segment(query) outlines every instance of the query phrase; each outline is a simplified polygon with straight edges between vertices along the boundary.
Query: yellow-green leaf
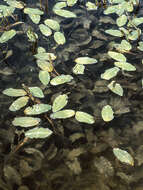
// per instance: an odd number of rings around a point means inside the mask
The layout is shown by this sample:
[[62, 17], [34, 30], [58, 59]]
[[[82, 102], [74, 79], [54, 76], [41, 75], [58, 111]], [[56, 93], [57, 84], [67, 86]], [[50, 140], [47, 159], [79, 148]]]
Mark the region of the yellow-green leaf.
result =
[[120, 96], [123, 96], [123, 89], [120, 84], [119, 84], [114, 81], [112, 81], [109, 85], [108, 83], [108, 87], [111, 91]]
[[51, 85], [55, 85], [54, 86], [66, 83], [70, 82], [73, 78], [71, 75], [65, 75], [61, 74], [63, 75], [57, 76], [50, 81]]
[[25, 97], [21, 97], [14, 101], [9, 108], [10, 111], [16, 111], [20, 109], [25, 106], [28, 102], [29, 98], [28, 96], [23, 96]]
[[49, 111], [50, 109], [51, 111], [51, 105], [47, 104], [41, 104], [43, 103], [39, 104], [36, 104], [31, 107], [30, 106], [25, 109], [24, 112], [26, 115], [36, 115], [44, 113]]
[[62, 45], [66, 42], [66, 40], [64, 34], [60, 32], [55, 32], [54, 35], [54, 40], [55, 40], [57, 44]]
[[103, 107], [101, 113], [102, 117], [105, 122], [108, 122], [114, 119], [114, 114], [113, 116], [114, 113], [111, 106], [109, 105], [107, 105]]
[[39, 124], [41, 120], [40, 118], [28, 117], [16, 117], [12, 122], [12, 123], [14, 126], [27, 127], [31, 127]]
[[0, 39], [0, 43], [4, 43], [11, 39], [12, 38], [16, 35], [16, 31], [12, 29], [8, 31], [6, 31], [1, 35]]
[[75, 59], [75, 62], [78, 64], [82, 64], [83, 65], [88, 64], [92, 64], [97, 63], [97, 60], [95, 58], [85, 57], [79, 57]]
[[75, 115], [76, 120], [78, 120], [80, 122], [91, 124], [93, 124], [95, 121], [93, 116], [87, 113], [81, 111], [77, 111]]
[[64, 110], [56, 112], [50, 115], [51, 118], [54, 119], [64, 119], [72, 117], [75, 115], [75, 111], [74, 110], [66, 109], [68, 110]]
[[4, 94], [8, 96], [16, 97], [23, 96], [27, 95], [26, 91], [22, 89], [19, 89], [9, 88], [5, 90], [4, 89], [3, 94]]
[[43, 71], [45, 70], [39, 72], [39, 78], [42, 83], [42, 84], [47, 85], [49, 84], [50, 80], [50, 75], [48, 71]]
[[30, 92], [34, 97], [43, 98], [44, 98], [44, 95], [42, 91], [39, 87], [29, 87]]
[[118, 67], [114, 67], [109, 69], [107, 69], [102, 75], [101, 73], [101, 78], [106, 80], [110, 80], [112, 78], [116, 76], [120, 69]]
[[60, 26], [58, 22], [55, 20], [51, 19], [47, 19], [44, 21], [45, 25], [46, 25], [53, 30], [58, 31], [60, 30]]
[[54, 9], [54, 13], [62, 17], [69, 18], [76, 18], [76, 14], [70, 11], [62, 9]]
[[126, 58], [123, 54], [116, 52], [112, 51], [108, 51], [108, 55], [112, 58], [118, 61], [121, 61], [126, 62]]

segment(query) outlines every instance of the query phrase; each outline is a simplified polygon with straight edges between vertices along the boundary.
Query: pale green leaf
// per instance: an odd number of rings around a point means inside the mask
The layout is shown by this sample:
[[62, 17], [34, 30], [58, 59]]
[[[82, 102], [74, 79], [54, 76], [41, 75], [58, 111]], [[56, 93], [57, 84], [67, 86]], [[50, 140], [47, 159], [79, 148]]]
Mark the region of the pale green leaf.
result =
[[93, 124], [95, 121], [94, 117], [91, 115], [87, 113], [81, 111], [77, 111], [75, 115], [76, 120], [78, 120], [80, 122], [91, 124]]
[[53, 103], [52, 110], [54, 112], [56, 112], [60, 110], [67, 105], [68, 101], [68, 96], [65, 94], [61, 95], [58, 95], [60, 96], [56, 97]]
[[118, 67], [114, 67], [109, 69], [107, 69], [102, 75], [101, 73], [101, 78], [106, 80], [110, 80], [112, 78], [116, 76], [120, 69]]
[[53, 69], [53, 65], [51, 65], [51, 63], [47, 61], [43, 60], [44, 61], [40, 60], [37, 60], [37, 64], [39, 68], [40, 67], [43, 71], [51, 72]]
[[53, 53], [42, 52], [42, 53], [35, 54], [34, 57], [43, 61], [44, 60], [50, 61], [50, 59], [51, 57], [51, 60], [55, 60], [56, 58], [55, 54]]
[[130, 40], [134, 40], [133, 41], [138, 39], [141, 33], [141, 30], [135, 30], [131, 32], [130, 32], [128, 36], [126, 37]]
[[71, 75], [67, 75], [61, 74], [63, 75], [57, 76], [50, 81], [50, 84], [55, 86], [58, 85], [70, 82], [73, 78]]
[[73, 68], [74, 69], [72, 69], [74, 74], [84, 74], [85, 66], [80, 64], [76, 64]]
[[137, 47], [140, 51], [143, 51], [143, 42], [141, 40], [138, 44], [140, 45]]
[[64, 34], [60, 32], [55, 32], [54, 35], [54, 40], [55, 40], [57, 44], [62, 45], [66, 42], [66, 40]]
[[121, 42], [122, 43], [118, 45], [117, 49], [118, 49], [123, 52], [126, 51], [130, 51], [132, 48], [131, 44], [126, 40], [122, 40]]
[[88, 1], [86, 4], [87, 10], [97, 10], [98, 8], [98, 6], [94, 3]]
[[123, 37], [123, 33], [119, 30], [107, 29], [109, 30], [105, 30], [105, 33], [112, 35], [112, 36]]
[[19, 9], [23, 9], [24, 8], [24, 4], [25, 3], [14, 0], [6, 0], [7, 4], [8, 4], [12, 7], [19, 8]]
[[114, 65], [122, 69], [122, 70], [129, 71], [135, 71], [136, 69], [136, 67], [131, 64], [127, 62], [114, 62]]
[[49, 111], [50, 109], [51, 111], [51, 105], [47, 104], [41, 104], [43, 103], [39, 104], [36, 104], [31, 107], [30, 106], [25, 109], [24, 112], [26, 115], [36, 115], [44, 113]]
[[108, 83], [108, 87], [111, 91], [120, 96], [123, 96], [123, 89], [120, 84], [119, 84], [114, 81], [112, 81], [109, 85]]
[[0, 43], [4, 43], [11, 39], [12, 38], [16, 35], [16, 31], [12, 29], [11, 30], [3, 32], [3, 33], [0, 38]]
[[46, 25], [50, 28], [56, 31], [59, 31], [60, 30], [60, 26], [58, 22], [55, 20], [51, 19], [47, 19], [44, 21], [45, 25]]
[[38, 24], [40, 21], [40, 17], [41, 19], [40, 15], [34, 14], [29, 14], [29, 16], [31, 19], [33, 23]]
[[16, 97], [23, 96], [27, 95], [26, 91], [22, 89], [19, 89], [9, 88], [5, 90], [2, 92], [2, 93], [8, 96]]
[[41, 33], [47, 37], [51, 35], [52, 33], [51, 29], [47, 26], [43, 24], [40, 24], [39, 26]]
[[25, 136], [29, 138], [45, 138], [50, 136], [53, 132], [49, 129], [47, 128], [37, 127], [33, 129], [31, 129], [25, 132]]
[[56, 9], [61, 9], [65, 7], [67, 7], [67, 3], [65, 2], [58, 2], [54, 5], [53, 10], [54, 11]]
[[79, 57], [75, 59], [75, 62], [78, 64], [82, 64], [83, 65], [88, 64], [92, 64], [97, 63], [97, 60], [93, 58], [87, 57]]
[[39, 124], [41, 120], [40, 118], [28, 117], [16, 117], [12, 122], [12, 123], [14, 126], [27, 127], [31, 127]]
[[38, 46], [37, 51], [40, 55], [40, 53], [45, 53], [46, 52], [45, 48], [41, 47], [39, 47]]
[[116, 22], [119, 27], [124, 26], [126, 24], [127, 20], [127, 16], [123, 14], [122, 16], [121, 14], [121, 16], [117, 18]]
[[44, 98], [44, 95], [42, 91], [39, 87], [29, 87], [30, 92], [32, 95], [32, 96], [40, 98]]
[[47, 85], [49, 84], [50, 80], [50, 75], [48, 71], [43, 71], [45, 70], [39, 72], [39, 78], [42, 83], [42, 84]]
[[67, 0], [67, 4], [68, 6], [72, 6], [76, 4], [78, 0]]
[[30, 14], [33, 15], [43, 15], [44, 13], [44, 12], [36, 8], [24, 8], [24, 13], [30, 15]]
[[50, 115], [51, 118], [54, 119], [64, 119], [72, 117], [75, 115], [75, 111], [74, 110], [66, 109], [68, 110], [64, 110], [56, 112]]
[[21, 97], [14, 101], [9, 108], [10, 111], [16, 111], [20, 109], [25, 106], [28, 102], [29, 98], [28, 96], [23, 96], [25, 97]]
[[76, 14], [70, 11], [62, 9], [54, 9], [54, 13], [62, 17], [69, 18], [76, 18]]
[[113, 152], [117, 159], [124, 163], [128, 164], [132, 166], [134, 166], [134, 161], [132, 156], [126, 151], [119, 148], [113, 148]]
[[126, 58], [123, 54], [116, 52], [112, 51], [108, 51], [108, 55], [112, 58], [118, 61], [121, 61], [126, 62]]
[[134, 18], [132, 21], [133, 24], [137, 26], [143, 23], [143, 17], [138, 17], [140, 18]]
[[111, 106], [109, 105], [107, 105], [103, 107], [101, 113], [102, 117], [105, 122], [108, 122], [114, 119], [114, 114], [113, 116], [114, 113]]

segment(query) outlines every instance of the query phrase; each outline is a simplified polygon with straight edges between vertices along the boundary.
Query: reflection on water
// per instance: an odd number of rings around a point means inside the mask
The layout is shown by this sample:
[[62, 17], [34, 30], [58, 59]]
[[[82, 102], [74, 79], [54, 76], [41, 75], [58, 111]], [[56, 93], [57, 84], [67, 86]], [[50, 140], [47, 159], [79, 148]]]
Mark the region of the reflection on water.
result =
[[[46, 97], [49, 102], [54, 99], [56, 93], [63, 92], [72, 92], [69, 96], [69, 106], [74, 109], [81, 110], [94, 114], [96, 121], [93, 126], [76, 122], [73, 118], [62, 121], [56, 121], [56, 127], [60, 135], [52, 135], [50, 138], [42, 140], [30, 140], [17, 152], [11, 155], [10, 153], [24, 137], [23, 131], [11, 125], [11, 121], [16, 116], [21, 116], [24, 112], [11, 113], [8, 109], [14, 98], [5, 97], [1, 92], [0, 99], [0, 108], [1, 112], [0, 119], [0, 165], [1, 169], [0, 182], [0, 190], [58, 190], [66, 190], [64, 189], [74, 190], [143, 190], [143, 184], [143, 107], [142, 90], [140, 84], [142, 68], [138, 63], [140, 63], [142, 56], [137, 53], [137, 56], [129, 55], [130, 62], [134, 63], [137, 68], [137, 72], [131, 77], [121, 75], [119, 81], [125, 90], [125, 96], [121, 98], [111, 93], [107, 87], [107, 81], [100, 79], [100, 75], [105, 69], [110, 68], [112, 64], [106, 52], [111, 48], [112, 41], [118, 41], [118, 38], [110, 36], [105, 34], [104, 30], [115, 26], [115, 18], [103, 15], [101, 10], [87, 12], [80, 4], [73, 10], [78, 16], [76, 20], [70, 19], [58, 18], [67, 38], [67, 43], [54, 49], [52, 46], [54, 42], [49, 43], [45, 38], [41, 37], [38, 45], [47, 48], [47, 44], [58, 57], [55, 65], [58, 72], [68, 74], [72, 73], [72, 67], [75, 65], [73, 61], [77, 57], [86, 55], [98, 59], [98, 64], [89, 66], [83, 76], [75, 76], [75, 83], [68, 88], [65, 84], [54, 89], [50, 87], [45, 90]], [[25, 37], [19, 35], [9, 42], [8, 48], [14, 50], [8, 59], [4, 59], [3, 55], [1, 54], [3, 61], [0, 66], [0, 85], [1, 91], [10, 87], [17, 88], [21, 88], [21, 84], [24, 83], [28, 86], [38, 86], [43, 88], [38, 78], [38, 69], [35, 64], [35, 60], [29, 50], [29, 43]], [[119, 162], [114, 156], [112, 151], [113, 147], [118, 147], [127, 151], [131, 154], [135, 161], [134, 167]], [[105, 104], [110, 104], [115, 112], [115, 118], [112, 122], [106, 123], [101, 119], [101, 109]], [[42, 126], [47, 128], [47, 122], [43, 121]], [[28, 20], [27, 24], [32, 24]]]

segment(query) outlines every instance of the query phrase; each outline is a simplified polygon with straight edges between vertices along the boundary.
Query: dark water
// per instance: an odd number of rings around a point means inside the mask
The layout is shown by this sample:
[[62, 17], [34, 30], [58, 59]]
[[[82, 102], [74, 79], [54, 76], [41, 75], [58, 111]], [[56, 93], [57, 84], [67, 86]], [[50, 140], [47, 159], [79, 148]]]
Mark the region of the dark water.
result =
[[[15, 116], [23, 116], [23, 110], [13, 113], [8, 110], [9, 106], [15, 99], [3, 95], [2, 91], [7, 88], [21, 88], [22, 83], [28, 86], [38, 86], [43, 88], [38, 78], [39, 69], [33, 56], [30, 50], [30, 44], [27, 40], [26, 34], [18, 35], [8, 42], [8, 49], [13, 50], [13, 54], [7, 59], [1, 62], [0, 67], [1, 72], [0, 77], [0, 87], [1, 91], [0, 100], [0, 129], [0, 190], [67, 190], [132, 190], [143, 190], [143, 105], [142, 90], [141, 83], [143, 67], [141, 63], [142, 59], [142, 53], [134, 50], [135, 54], [126, 54], [128, 62], [133, 64], [137, 68], [136, 72], [130, 74], [133, 76], [128, 76], [120, 74], [117, 80], [124, 88], [124, 97], [115, 96], [107, 87], [108, 82], [100, 79], [100, 75], [108, 68], [113, 67], [113, 61], [107, 57], [107, 52], [110, 47], [110, 42], [115, 41], [119, 42], [120, 39], [105, 34], [105, 30], [111, 28], [116, 28], [115, 22], [116, 16], [104, 16], [102, 7], [96, 11], [86, 11], [84, 2], [80, 1], [71, 10], [79, 16], [75, 19], [64, 19], [54, 15], [51, 10], [53, 3], [49, 2], [49, 10], [50, 18], [56, 19], [60, 22], [67, 41], [66, 44], [55, 48], [55, 43], [52, 37], [46, 38], [41, 35], [37, 26], [33, 24], [28, 17], [22, 18], [26, 24], [17, 27], [16, 30], [22, 30], [30, 24], [39, 37], [38, 45], [46, 48], [47, 52], [54, 52], [57, 58], [54, 64], [57, 71], [61, 74], [72, 74], [75, 80], [70, 84], [57, 86], [56, 89], [50, 86], [45, 89], [45, 98], [43, 102], [49, 103], [53, 100], [56, 93], [69, 93], [69, 99], [68, 108], [85, 111], [95, 116], [95, 124], [91, 125], [79, 123], [74, 119], [60, 120], [54, 121], [56, 133], [48, 138], [40, 140], [41, 139], [30, 140], [26, 143], [16, 152], [12, 154], [13, 151], [24, 138], [24, 131], [17, 127], [12, 126], [11, 122]], [[81, 56], [89, 56], [97, 59], [99, 63], [87, 67], [84, 75], [73, 75], [72, 70], [74, 64], [74, 59]], [[136, 163], [132, 166], [122, 163], [115, 158], [112, 151], [114, 147], [118, 147], [129, 152]], [[115, 111], [115, 119], [106, 124], [101, 117], [101, 109], [105, 104], [110, 104]], [[50, 124], [44, 118], [41, 126], [51, 128]], [[38, 4], [29, 1], [28, 6], [33, 7], [38, 7]], [[6, 44], [1, 44], [1, 49], [6, 50]], [[43, 16], [41, 22], [49, 16]], [[3, 53], [0, 58], [3, 59]], [[6, 74], [6, 71], [12, 74]]]

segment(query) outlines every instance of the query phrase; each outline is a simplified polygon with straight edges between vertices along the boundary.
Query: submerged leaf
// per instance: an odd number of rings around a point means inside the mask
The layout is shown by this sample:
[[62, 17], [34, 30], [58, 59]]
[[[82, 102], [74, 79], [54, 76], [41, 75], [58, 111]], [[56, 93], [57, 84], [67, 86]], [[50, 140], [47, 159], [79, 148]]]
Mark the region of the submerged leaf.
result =
[[29, 98], [28, 96], [23, 96], [25, 97], [21, 97], [14, 101], [9, 108], [10, 111], [16, 111], [20, 109], [25, 106], [28, 102]]
[[101, 113], [102, 117], [104, 121], [108, 122], [114, 119], [114, 114], [113, 116], [114, 113], [111, 106], [109, 105], [107, 105], [103, 107]]
[[64, 119], [72, 117], [75, 115], [75, 111], [74, 110], [66, 109], [68, 110], [64, 110], [56, 112], [50, 115], [51, 118], [54, 119]]
[[27, 95], [26, 91], [22, 89], [19, 89], [9, 88], [5, 90], [2, 92], [2, 93], [8, 96], [16, 97], [23, 96]]
[[65, 94], [61, 95], [58, 95], [60, 96], [56, 97], [53, 103], [52, 110], [54, 112], [56, 112], [60, 110], [67, 105], [68, 101], [68, 96]]
[[76, 120], [78, 120], [80, 122], [91, 124], [93, 124], [95, 121], [93, 116], [87, 113], [81, 111], [77, 111], [75, 115]]
[[30, 106], [25, 109], [24, 112], [26, 115], [36, 115], [44, 113], [49, 111], [50, 109], [51, 111], [51, 105], [47, 104], [41, 104], [43, 103], [39, 104], [36, 104], [31, 107]]
[[113, 148], [113, 152], [117, 159], [124, 163], [128, 164], [132, 166], [134, 166], [134, 161], [131, 155], [126, 151], [119, 148]]
[[55, 85], [54, 86], [66, 83], [70, 82], [73, 78], [71, 75], [65, 75], [61, 74], [63, 75], [57, 76], [50, 81], [51, 85]]
[[12, 122], [13, 125], [16, 126], [27, 127], [31, 127], [39, 124], [41, 120], [40, 118], [28, 117], [16, 117]]
[[37, 127], [33, 129], [31, 129], [25, 132], [25, 136], [29, 138], [45, 138], [49, 136], [53, 133], [50, 129], [41, 127]]

